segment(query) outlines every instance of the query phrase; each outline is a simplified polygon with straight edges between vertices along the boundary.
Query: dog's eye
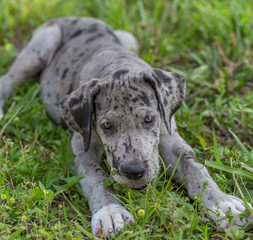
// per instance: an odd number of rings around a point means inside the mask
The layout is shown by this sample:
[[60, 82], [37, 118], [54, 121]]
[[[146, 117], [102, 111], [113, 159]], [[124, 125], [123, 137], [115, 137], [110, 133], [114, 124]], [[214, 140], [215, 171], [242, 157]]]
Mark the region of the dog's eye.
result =
[[149, 115], [145, 117], [144, 122], [146, 124], [150, 124], [154, 122], [155, 118], [152, 116]]
[[108, 130], [112, 128], [112, 126], [110, 122], [106, 122], [102, 124], [103, 129]]

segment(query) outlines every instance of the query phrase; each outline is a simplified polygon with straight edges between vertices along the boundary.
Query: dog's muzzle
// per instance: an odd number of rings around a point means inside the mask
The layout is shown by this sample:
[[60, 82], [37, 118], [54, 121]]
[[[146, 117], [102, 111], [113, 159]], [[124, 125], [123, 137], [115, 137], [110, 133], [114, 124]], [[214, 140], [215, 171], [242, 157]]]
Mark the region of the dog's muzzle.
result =
[[122, 174], [123, 174], [128, 178], [133, 180], [137, 180], [144, 176], [146, 170], [144, 164], [141, 162], [130, 162], [125, 164], [124, 163], [121, 167], [121, 170]]

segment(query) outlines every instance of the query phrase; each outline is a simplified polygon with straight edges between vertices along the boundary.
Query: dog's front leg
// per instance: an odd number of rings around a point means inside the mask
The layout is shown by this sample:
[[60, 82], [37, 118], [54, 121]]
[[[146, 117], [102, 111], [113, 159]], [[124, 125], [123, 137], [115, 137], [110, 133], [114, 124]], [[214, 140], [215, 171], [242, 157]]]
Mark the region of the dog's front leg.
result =
[[[103, 178], [108, 176], [100, 166], [99, 163], [102, 155], [102, 151], [100, 146], [97, 141], [96, 137], [92, 137], [90, 145], [88, 152], [84, 153], [84, 144], [81, 135], [74, 133], [72, 140], [72, 145], [73, 151], [76, 155], [75, 164], [75, 169], [76, 173], [80, 174], [84, 174], [87, 176], [79, 182], [85, 197], [87, 198], [92, 215], [92, 219], [91, 224], [93, 234], [99, 237], [103, 233], [104, 236], [109, 237], [115, 233], [121, 233], [124, 229], [124, 223], [134, 222], [132, 215], [123, 207], [121, 205], [117, 199], [111, 195], [116, 193], [112, 188], [104, 187], [103, 184]], [[91, 136], [95, 136], [94, 132]]]
[[[245, 206], [243, 202], [236, 197], [227, 194], [220, 190], [218, 186], [211, 177], [205, 167], [197, 161], [195, 154], [191, 147], [181, 138], [176, 131], [172, 135], [168, 135], [167, 131], [163, 128], [161, 132], [159, 150], [165, 165], [170, 166], [167, 173], [171, 174], [173, 172], [181, 153], [181, 157], [173, 178], [180, 181], [181, 183], [185, 183], [184, 186], [187, 190], [190, 197], [194, 200], [194, 195], [199, 196], [203, 191], [203, 204], [209, 209], [208, 213], [209, 217], [219, 223], [219, 228], [222, 229], [229, 227], [229, 222], [225, 216], [230, 207], [233, 214], [237, 215], [241, 213], [245, 210]], [[241, 221], [239, 217], [235, 217], [233, 228], [234, 227], [247, 225], [247, 218]], [[202, 191], [205, 182], [208, 182], [208, 186]]]

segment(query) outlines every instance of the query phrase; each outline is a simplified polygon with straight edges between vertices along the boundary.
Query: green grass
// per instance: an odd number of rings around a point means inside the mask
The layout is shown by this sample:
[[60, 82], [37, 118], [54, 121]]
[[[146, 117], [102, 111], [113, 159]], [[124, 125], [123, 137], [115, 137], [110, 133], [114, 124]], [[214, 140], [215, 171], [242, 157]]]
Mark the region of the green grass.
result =
[[[227, 193], [236, 195], [245, 201], [253, 202], [253, 120], [253, 21], [252, 0], [215, 0], [211, 1], [197, 0], [162, 0], [158, 1], [130, 0], [81, 0], [53, 0], [49, 1], [39, 0], [0, 0], [0, 74], [4, 74], [17, 54], [17, 50], [27, 42], [33, 30], [42, 23], [53, 18], [65, 16], [90, 16], [100, 18], [115, 28], [131, 31], [139, 41], [139, 56], [155, 67], [178, 72], [187, 78], [187, 93], [186, 100], [176, 115], [180, 133], [194, 149], [200, 162], [209, 166], [209, 171], [221, 189]], [[70, 169], [74, 158], [71, 149], [70, 142], [71, 136], [69, 132], [49, 120], [43, 106], [40, 102], [38, 79], [34, 78], [27, 81], [6, 104], [5, 112], [9, 112], [0, 124], [0, 239], [92, 239], [90, 221], [91, 217], [86, 199], [82, 197], [79, 185], [74, 183], [84, 176], [74, 176]], [[205, 210], [189, 200], [185, 192], [177, 183], [171, 182], [169, 178], [163, 175], [141, 191], [122, 188], [118, 197], [135, 216], [136, 227], [128, 227], [119, 239], [250, 239], [253, 231], [227, 229], [225, 232], [218, 232], [215, 224], [204, 217]]]

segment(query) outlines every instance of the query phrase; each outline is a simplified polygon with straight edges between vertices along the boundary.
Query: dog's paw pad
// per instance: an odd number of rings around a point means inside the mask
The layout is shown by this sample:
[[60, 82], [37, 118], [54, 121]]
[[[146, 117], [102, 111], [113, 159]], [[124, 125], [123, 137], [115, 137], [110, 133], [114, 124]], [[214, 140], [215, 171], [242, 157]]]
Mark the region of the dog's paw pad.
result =
[[105, 206], [93, 215], [91, 223], [93, 235], [99, 237], [102, 235], [106, 237], [110, 237], [114, 234], [120, 234], [124, 229], [124, 224], [127, 223], [134, 223], [134, 220], [132, 215], [125, 208], [118, 204], [111, 204], [107, 206]]

